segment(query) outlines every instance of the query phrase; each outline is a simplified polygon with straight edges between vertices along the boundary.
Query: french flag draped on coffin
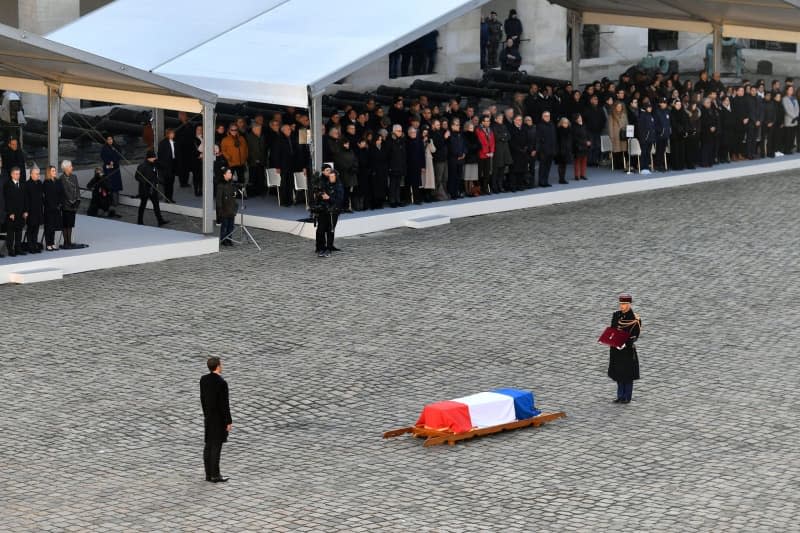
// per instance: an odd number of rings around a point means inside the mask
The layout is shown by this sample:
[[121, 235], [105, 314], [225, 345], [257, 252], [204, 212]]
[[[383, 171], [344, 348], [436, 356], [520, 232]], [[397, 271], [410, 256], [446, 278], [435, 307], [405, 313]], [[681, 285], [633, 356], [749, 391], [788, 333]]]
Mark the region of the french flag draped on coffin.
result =
[[532, 392], [514, 389], [504, 388], [488, 392], [483, 392], [451, 400], [432, 403], [425, 406], [415, 426], [431, 429], [450, 431], [454, 433], [462, 433], [477, 428], [483, 428], [531, 418], [540, 414], [539, 410], [534, 407], [534, 396]]

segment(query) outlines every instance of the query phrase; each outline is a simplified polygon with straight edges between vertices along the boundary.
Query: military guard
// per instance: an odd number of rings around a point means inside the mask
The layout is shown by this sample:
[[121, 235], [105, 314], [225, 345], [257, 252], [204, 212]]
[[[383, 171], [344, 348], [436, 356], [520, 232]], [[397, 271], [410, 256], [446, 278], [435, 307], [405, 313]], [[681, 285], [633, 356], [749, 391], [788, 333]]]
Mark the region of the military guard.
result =
[[629, 336], [625, 344], [619, 348], [611, 347], [608, 371], [608, 376], [617, 383], [617, 397], [613, 403], [630, 403], [633, 389], [633, 381], [639, 379], [639, 363], [635, 343], [640, 334], [641, 326], [641, 319], [632, 309], [632, 297], [628, 294], [621, 294], [619, 298], [619, 310], [614, 312], [610, 327], [625, 331]]

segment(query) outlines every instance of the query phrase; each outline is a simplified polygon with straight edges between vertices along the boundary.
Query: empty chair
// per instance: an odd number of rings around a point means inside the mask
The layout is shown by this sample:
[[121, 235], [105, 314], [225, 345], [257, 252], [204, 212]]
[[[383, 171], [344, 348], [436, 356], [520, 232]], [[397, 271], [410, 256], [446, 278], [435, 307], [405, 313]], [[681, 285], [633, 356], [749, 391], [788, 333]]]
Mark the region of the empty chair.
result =
[[640, 164], [640, 160], [642, 153], [641, 147], [638, 139], [634, 138], [630, 138], [629, 141], [629, 151], [628, 149], [629, 159], [628, 163], [630, 171], [632, 164], [632, 158], [635, 157], [637, 158], [637, 172], [641, 172]]
[[[600, 139], [601, 143], [600, 149], [603, 154], [607, 153], [611, 154], [612, 150], [612, 145], [610, 137], [607, 135], [601, 135]], [[610, 156], [612, 170], [614, 170], [614, 165], [613, 156]]]
[[267, 189], [276, 188], [277, 197], [279, 206], [281, 205], [280, 200], [280, 196], [281, 176], [277, 168], [267, 168]]
[[302, 172], [296, 172], [293, 174], [294, 178], [294, 203], [297, 203], [297, 191], [303, 191], [305, 196], [306, 204], [307, 209], [308, 207], [308, 193], [307, 195], [308, 185], [306, 173]]

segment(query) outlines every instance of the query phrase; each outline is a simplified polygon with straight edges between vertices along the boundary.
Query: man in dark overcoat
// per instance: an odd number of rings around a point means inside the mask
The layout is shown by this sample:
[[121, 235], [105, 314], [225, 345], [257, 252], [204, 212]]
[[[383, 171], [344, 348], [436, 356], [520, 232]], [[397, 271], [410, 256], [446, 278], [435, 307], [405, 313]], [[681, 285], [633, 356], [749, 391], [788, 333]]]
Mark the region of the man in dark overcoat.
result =
[[557, 152], [557, 140], [556, 129], [551, 120], [551, 116], [549, 112], [545, 111], [540, 122], [536, 127], [537, 139], [535, 151], [539, 161], [538, 185], [541, 187], [550, 187], [549, 180], [550, 169], [554, 158]]
[[200, 378], [201, 403], [204, 416], [205, 439], [204, 458], [206, 481], [217, 483], [229, 480], [221, 476], [219, 464], [220, 460], [222, 444], [227, 441], [227, 437], [232, 428], [232, 421], [229, 406], [229, 395], [227, 383], [221, 375], [222, 371], [222, 364], [219, 357], [210, 357], [207, 361], [209, 373]]
[[24, 190], [25, 196], [25, 212], [27, 212], [26, 226], [27, 238], [27, 248], [29, 253], [41, 253], [41, 247], [38, 239], [39, 229], [43, 221], [44, 214], [43, 203], [43, 184], [41, 180], [40, 171], [39, 167], [33, 167], [30, 172], [30, 178], [25, 184]]
[[21, 171], [19, 167], [12, 167], [9, 174], [10, 178], [3, 186], [3, 193], [6, 230], [6, 245], [9, 256], [13, 257], [17, 255], [26, 255], [27, 253], [23, 247], [22, 242], [23, 229], [25, 225], [27, 214], [25, 210], [25, 204], [24, 185], [21, 181]]
[[634, 313], [631, 307], [632, 297], [627, 294], [621, 294], [619, 298], [619, 310], [614, 312], [611, 323], [611, 327], [628, 332], [629, 336], [625, 344], [620, 348], [611, 347], [608, 371], [608, 376], [617, 383], [617, 397], [613, 403], [630, 403], [633, 389], [633, 381], [640, 379], [638, 357], [635, 343], [640, 334], [641, 320], [638, 315]]
[[143, 218], [148, 200], [152, 202], [153, 210], [158, 222], [159, 227], [170, 223], [162, 217], [160, 209], [159, 197], [161, 194], [160, 187], [162, 186], [161, 177], [161, 169], [157, 161], [157, 156], [154, 151], [148, 150], [145, 161], [138, 166], [135, 174], [135, 178], [139, 186], [138, 192], [140, 201], [138, 212], [137, 223], [143, 225]]
[[509, 129], [510, 136], [509, 141], [509, 146], [513, 162], [511, 166], [510, 177], [510, 188], [513, 193], [523, 187], [528, 168], [529, 154], [532, 148], [528, 145], [528, 133], [523, 124], [523, 119], [520, 115], [516, 115], [513, 120], [512, 125]]

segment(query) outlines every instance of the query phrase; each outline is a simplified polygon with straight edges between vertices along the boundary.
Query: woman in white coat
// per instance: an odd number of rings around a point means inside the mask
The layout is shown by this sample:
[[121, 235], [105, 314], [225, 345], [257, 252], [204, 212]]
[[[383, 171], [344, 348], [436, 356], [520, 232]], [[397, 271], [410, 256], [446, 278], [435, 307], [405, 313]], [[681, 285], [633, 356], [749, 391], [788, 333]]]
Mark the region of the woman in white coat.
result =
[[786, 90], [782, 103], [785, 112], [784, 117], [784, 125], [783, 129], [784, 133], [783, 153], [788, 155], [793, 153], [798, 130], [798, 117], [800, 117], [800, 106], [796, 97], [794, 87], [788, 86]]
[[425, 127], [422, 130], [422, 136], [425, 149], [425, 165], [422, 183], [422, 188], [425, 192], [425, 201], [428, 202], [432, 201], [436, 185], [433, 160], [433, 155], [436, 151], [435, 145], [431, 140], [429, 134], [429, 128]]

